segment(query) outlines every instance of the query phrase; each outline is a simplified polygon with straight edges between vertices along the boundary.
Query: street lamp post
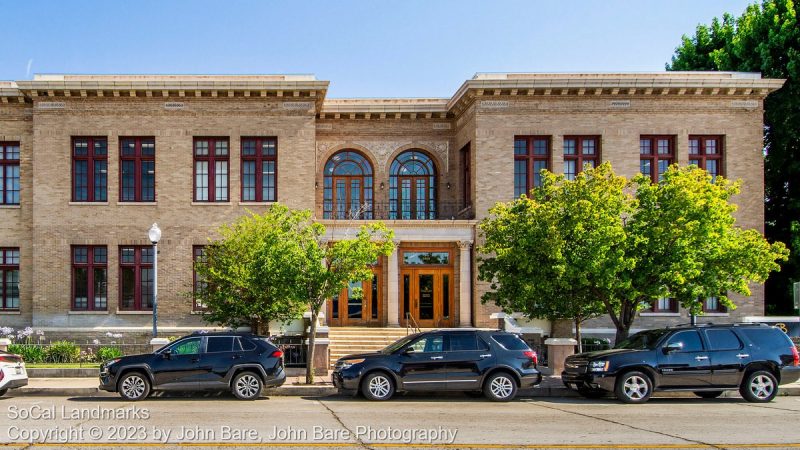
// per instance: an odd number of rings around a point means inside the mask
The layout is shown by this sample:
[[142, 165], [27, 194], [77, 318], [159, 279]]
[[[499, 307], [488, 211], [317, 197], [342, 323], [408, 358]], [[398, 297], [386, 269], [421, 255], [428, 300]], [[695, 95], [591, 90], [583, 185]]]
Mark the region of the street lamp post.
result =
[[148, 231], [148, 237], [153, 245], [153, 303], [152, 307], [153, 311], [153, 325], [152, 330], [154, 339], [157, 337], [158, 295], [158, 269], [157, 265], [158, 255], [158, 250], [157, 246], [161, 236], [161, 231], [157, 224], [153, 223], [151, 227]]

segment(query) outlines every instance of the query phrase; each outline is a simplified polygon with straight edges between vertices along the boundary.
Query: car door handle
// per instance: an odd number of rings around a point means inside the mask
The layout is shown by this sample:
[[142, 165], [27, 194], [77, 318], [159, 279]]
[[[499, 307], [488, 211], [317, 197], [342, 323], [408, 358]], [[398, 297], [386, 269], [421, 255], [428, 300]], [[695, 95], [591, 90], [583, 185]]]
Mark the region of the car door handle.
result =
[[191, 360], [192, 363], [197, 363], [199, 362], [199, 358], [194, 358], [192, 359]]
[[490, 354], [484, 354], [480, 355], [480, 358], [487, 358], [493, 356]]
[[748, 354], [737, 354], [736, 357], [742, 359], [747, 358], [751, 356]]
[[707, 360], [709, 359], [708, 356], [696, 356], [695, 359], [697, 361]]
[[439, 360], [443, 359], [443, 356], [433, 356], [429, 358], [432, 360]]

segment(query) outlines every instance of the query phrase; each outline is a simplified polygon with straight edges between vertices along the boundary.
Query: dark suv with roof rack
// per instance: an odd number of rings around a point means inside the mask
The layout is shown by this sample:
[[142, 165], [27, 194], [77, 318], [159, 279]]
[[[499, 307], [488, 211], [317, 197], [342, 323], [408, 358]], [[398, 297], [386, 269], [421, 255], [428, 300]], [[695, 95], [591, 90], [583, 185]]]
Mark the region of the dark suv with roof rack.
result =
[[248, 333], [219, 332], [215, 333], [197, 333], [183, 337], [161, 348], [153, 353], [127, 356], [106, 361], [100, 367], [100, 389], [119, 393], [123, 398], [134, 401], [144, 399], [153, 391], [179, 391], [230, 390], [238, 399], [251, 400], [260, 396], [263, 386], [272, 387], [283, 385], [286, 377], [283, 361], [283, 352], [265, 338]]
[[744, 399], [753, 402], [769, 402], [776, 396], [779, 384], [793, 383], [800, 378], [800, 356], [794, 344], [782, 330], [762, 324], [736, 324], [720, 325], [706, 324], [694, 326], [689, 325], [638, 332], [609, 350], [577, 354], [566, 358], [562, 380], [566, 386], [589, 398], [598, 397], [610, 392], [624, 403], [642, 403], [647, 401], [654, 391], [690, 391], [703, 398], [715, 398], [727, 390], [738, 390]]
[[395, 342], [378, 352], [349, 355], [337, 360], [332, 377], [333, 383], [342, 392], [361, 393], [370, 400], [389, 400], [395, 392], [420, 391], [462, 391], [475, 396], [482, 394], [494, 401], [510, 401], [515, 397], [518, 389], [531, 388], [541, 382], [541, 375], [537, 368], [537, 354], [518, 336], [509, 332], [468, 329], [450, 329], [429, 331], [410, 335]]

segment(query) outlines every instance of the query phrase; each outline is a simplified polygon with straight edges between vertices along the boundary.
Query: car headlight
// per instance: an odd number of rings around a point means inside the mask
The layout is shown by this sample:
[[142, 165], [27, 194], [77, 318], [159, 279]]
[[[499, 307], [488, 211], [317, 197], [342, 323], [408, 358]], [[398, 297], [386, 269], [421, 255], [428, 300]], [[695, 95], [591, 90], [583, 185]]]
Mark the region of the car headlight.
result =
[[341, 365], [340, 366], [341, 369], [347, 369], [357, 364], [361, 363], [366, 359], [362, 358], [360, 359], [354, 359], [344, 360], [340, 361]]
[[591, 372], [604, 372], [608, 370], [609, 366], [609, 361], [604, 361], [600, 360], [602, 361], [592, 361], [589, 366]]

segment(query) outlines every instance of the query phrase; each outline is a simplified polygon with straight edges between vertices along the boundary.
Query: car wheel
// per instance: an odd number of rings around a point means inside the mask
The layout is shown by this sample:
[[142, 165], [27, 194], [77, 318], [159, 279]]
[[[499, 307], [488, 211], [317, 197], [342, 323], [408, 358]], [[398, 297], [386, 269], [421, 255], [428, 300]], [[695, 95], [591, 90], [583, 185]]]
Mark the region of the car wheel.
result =
[[583, 397], [589, 399], [596, 399], [604, 397], [607, 394], [605, 390], [586, 387], [578, 387], [577, 392]]
[[746, 376], [740, 388], [740, 393], [744, 399], [750, 402], [769, 402], [777, 395], [778, 382], [774, 375], [770, 372], [761, 370], [750, 373]]
[[232, 393], [238, 398], [242, 400], [253, 400], [259, 397], [261, 393], [263, 384], [260, 378], [257, 374], [248, 371], [237, 374], [234, 378], [232, 384]]
[[615, 394], [618, 399], [624, 403], [634, 404], [647, 402], [652, 394], [652, 383], [647, 375], [638, 371], [632, 371], [624, 374], [616, 380]]
[[7, 392], [8, 390], [7, 388], [5, 389], [0, 389], [0, 397], [4, 396]]
[[130, 372], [122, 377], [119, 383], [118, 391], [121, 397], [127, 400], [134, 401], [142, 400], [148, 396], [151, 388], [150, 383], [146, 376], [139, 372]]
[[693, 393], [699, 397], [706, 399], [711, 399], [716, 398], [722, 395], [724, 391], [697, 391]]
[[517, 390], [517, 384], [513, 377], [507, 373], [503, 372], [492, 374], [485, 382], [483, 391], [485, 396], [492, 401], [504, 402], [513, 400], [515, 398]]
[[368, 375], [362, 383], [361, 390], [364, 397], [370, 400], [383, 401], [390, 399], [393, 395], [395, 390], [393, 381], [386, 373], [376, 372]]

